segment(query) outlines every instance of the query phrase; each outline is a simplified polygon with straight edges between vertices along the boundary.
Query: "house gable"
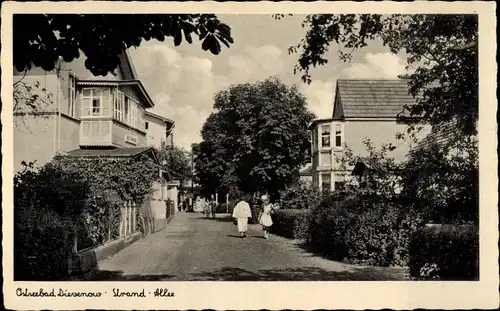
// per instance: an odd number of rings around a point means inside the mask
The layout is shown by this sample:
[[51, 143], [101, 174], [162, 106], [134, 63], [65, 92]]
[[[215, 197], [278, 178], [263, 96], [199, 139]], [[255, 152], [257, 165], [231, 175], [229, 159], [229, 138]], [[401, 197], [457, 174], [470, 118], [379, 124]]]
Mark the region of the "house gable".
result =
[[334, 106], [333, 110], [333, 114], [332, 119], [335, 120], [339, 120], [343, 119], [344, 115], [344, 113], [342, 105], [339, 94], [338, 85], [337, 83], [335, 94]]

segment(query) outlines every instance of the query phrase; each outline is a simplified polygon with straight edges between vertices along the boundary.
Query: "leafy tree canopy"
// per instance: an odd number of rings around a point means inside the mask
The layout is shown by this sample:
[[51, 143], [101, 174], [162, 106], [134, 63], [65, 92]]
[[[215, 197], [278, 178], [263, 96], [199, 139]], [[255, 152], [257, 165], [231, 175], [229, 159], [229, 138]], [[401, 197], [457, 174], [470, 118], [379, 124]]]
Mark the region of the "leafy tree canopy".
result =
[[62, 58], [66, 63], [80, 57], [80, 51], [86, 56], [85, 65], [95, 76], [104, 76], [116, 69], [119, 63], [118, 55], [124, 50], [132, 46], [138, 47], [143, 40], [156, 39], [163, 42], [167, 37], [172, 37], [176, 46], [180, 45], [184, 38], [189, 44], [193, 42], [193, 36], [197, 36], [202, 43], [202, 49], [217, 55], [221, 52], [221, 43], [229, 47], [233, 41], [230, 27], [222, 22], [213, 14], [189, 14], [175, 15], [153, 14], [15, 14], [13, 18], [13, 59], [15, 68], [21, 72], [34, 66], [39, 67], [47, 71], [53, 70], [58, 59]]
[[[311, 83], [311, 68], [328, 64], [326, 55], [333, 43], [340, 47], [340, 60], [349, 61], [354, 50], [366, 47], [368, 41], [378, 39], [394, 53], [405, 52], [407, 56], [407, 65], [415, 69], [409, 76], [410, 93], [417, 97], [417, 104], [408, 108], [410, 115], [421, 118], [433, 125], [455, 120], [463, 134], [475, 134], [478, 115], [478, 22], [477, 15], [454, 15], [448, 14], [436, 15], [386, 15], [322, 14], [307, 16], [303, 24], [307, 31], [305, 36], [298, 45], [290, 47], [289, 53], [300, 53], [295, 72], [302, 72], [303, 82]], [[284, 15], [277, 15], [276, 18], [280, 18]]]
[[307, 126], [315, 116], [307, 110], [305, 97], [300, 94], [295, 86], [291, 87], [286, 86], [277, 78], [269, 78], [253, 84], [244, 84], [234, 85], [229, 88], [216, 94], [214, 107], [216, 111], [209, 116], [202, 129], [202, 142], [193, 149], [195, 161], [197, 180], [207, 188], [228, 190], [235, 187], [248, 193], [259, 191], [274, 194], [298, 178], [299, 168], [306, 160], [306, 150], [310, 147]]
[[179, 180], [182, 184], [182, 182], [191, 178], [192, 174], [191, 168], [187, 152], [179, 147], [166, 145], [163, 141], [160, 147], [157, 151], [157, 156], [160, 163], [163, 169], [166, 170], [170, 178], [174, 180]]

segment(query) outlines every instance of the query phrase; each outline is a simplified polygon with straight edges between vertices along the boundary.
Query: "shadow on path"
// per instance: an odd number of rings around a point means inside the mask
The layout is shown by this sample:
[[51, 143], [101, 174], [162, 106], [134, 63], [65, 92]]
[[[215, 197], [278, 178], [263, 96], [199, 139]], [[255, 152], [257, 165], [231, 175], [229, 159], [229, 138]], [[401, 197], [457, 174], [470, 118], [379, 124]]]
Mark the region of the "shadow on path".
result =
[[215, 218], [209, 217], [211, 218], [205, 218], [206, 220], [210, 220], [220, 222], [233, 222], [233, 220], [232, 216], [228, 215], [216, 215], [216, 217]]
[[368, 267], [366, 268], [354, 268], [349, 271], [331, 271], [316, 267], [287, 268], [279, 269], [275, 269], [259, 270], [255, 272], [233, 267], [225, 267], [215, 271], [192, 274], [190, 279], [196, 281], [392, 281], [401, 280], [400, 276], [388, 275], [386, 270]]
[[101, 270], [95, 270], [84, 276], [74, 276], [79, 281], [161, 281], [171, 279], [176, 277], [175, 275], [165, 274], [144, 274], [146, 275], [138, 274], [124, 274], [124, 272], [120, 270], [115, 271]]
[[263, 236], [255, 235], [251, 236], [254, 238], [265, 239]]

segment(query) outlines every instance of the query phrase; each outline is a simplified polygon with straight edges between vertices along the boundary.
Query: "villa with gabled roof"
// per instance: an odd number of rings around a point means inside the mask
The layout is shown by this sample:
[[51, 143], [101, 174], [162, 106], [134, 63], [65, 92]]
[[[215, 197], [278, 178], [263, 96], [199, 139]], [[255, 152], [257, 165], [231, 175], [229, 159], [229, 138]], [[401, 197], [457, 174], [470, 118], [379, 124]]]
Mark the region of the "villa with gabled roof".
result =
[[[83, 57], [70, 62], [58, 61], [54, 70], [47, 72], [39, 68], [33, 68], [26, 72], [18, 72], [14, 70], [14, 80], [30, 85], [39, 84], [39, 89], [43, 89], [46, 94], [51, 94], [51, 98], [47, 105], [39, 108], [38, 112], [34, 113], [29, 109], [17, 109], [14, 114], [15, 129], [14, 138], [15, 144], [14, 149], [15, 171], [20, 169], [21, 161], [30, 162], [36, 161], [39, 166], [49, 162], [56, 154], [79, 153], [79, 149], [87, 149], [86, 153], [103, 153], [98, 150], [123, 148], [132, 155], [135, 148], [147, 147], [147, 133], [145, 118], [146, 109], [154, 108], [154, 103], [136, 74], [133, 64], [127, 52], [123, 52], [119, 57], [119, 66], [115, 72], [104, 77], [96, 77], [85, 67]], [[38, 91], [35, 87], [32, 91]]]
[[[148, 155], [160, 166], [154, 149], [157, 145], [156, 141], [164, 140], [173, 146], [172, 129], [175, 121], [147, 111], [155, 106], [153, 101], [138, 77], [129, 54], [125, 51], [119, 55], [119, 64], [114, 73], [99, 77], [94, 76], [85, 66], [83, 56], [70, 62], [58, 61], [54, 70], [48, 72], [40, 68], [33, 68], [25, 72], [19, 72], [14, 69], [14, 82], [26, 86], [23, 91], [31, 91], [40, 98], [45, 97], [44, 104], [35, 110], [26, 105], [22, 105], [14, 110], [14, 171], [22, 169], [22, 161], [42, 166], [57, 156], [87, 158], [133, 158], [143, 155]], [[152, 198], [146, 199], [141, 208], [144, 217], [151, 221], [148, 231], [156, 231], [165, 227], [166, 220], [174, 211], [167, 211], [166, 204], [167, 199], [177, 202], [176, 190], [178, 185], [158, 166], [159, 181], [154, 183]], [[120, 236], [129, 236], [135, 233], [135, 212], [131, 211], [138, 206], [128, 202], [122, 211], [121, 222], [127, 224]], [[158, 130], [154, 127], [158, 122]]]
[[[356, 155], [363, 156], [368, 154], [363, 141], [368, 138], [376, 148], [383, 144], [392, 143], [397, 148], [390, 154], [397, 162], [406, 159], [410, 146], [409, 142], [396, 140], [396, 134], [404, 132], [406, 125], [398, 122], [398, 116], [404, 113], [404, 106], [415, 104], [415, 99], [409, 93], [408, 81], [404, 79], [382, 80], [349, 80], [339, 79], [337, 82], [333, 107], [332, 118], [314, 120], [309, 128], [311, 135], [311, 166], [302, 170], [301, 175], [302, 180], [309, 179], [323, 191], [333, 191], [343, 187], [346, 180], [352, 173], [353, 167], [341, 168], [339, 161], [348, 147]], [[430, 131], [426, 126], [419, 134], [423, 137]]]

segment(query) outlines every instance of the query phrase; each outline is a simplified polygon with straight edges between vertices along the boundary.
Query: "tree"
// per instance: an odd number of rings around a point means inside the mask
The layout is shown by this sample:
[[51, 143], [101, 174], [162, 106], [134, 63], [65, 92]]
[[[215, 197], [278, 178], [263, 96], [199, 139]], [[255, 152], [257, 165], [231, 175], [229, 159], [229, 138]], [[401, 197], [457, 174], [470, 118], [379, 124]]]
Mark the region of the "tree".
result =
[[[312, 67], [326, 65], [328, 61], [325, 56], [333, 42], [340, 46], [340, 60], [349, 61], [354, 50], [366, 47], [368, 41], [378, 39], [394, 53], [405, 52], [407, 56], [407, 65], [416, 69], [408, 76], [411, 94], [417, 96], [417, 104], [407, 108], [411, 116], [434, 125], [452, 121], [457, 122], [460, 131], [467, 135], [476, 134], [476, 124], [478, 116], [478, 15], [453, 15], [449, 14], [417, 15], [356, 15], [352, 14], [342, 15], [320, 14], [322, 15], [308, 15], [303, 23], [303, 27], [308, 29], [306, 35], [298, 45], [290, 47], [289, 53], [300, 53], [298, 63], [295, 68], [295, 72], [303, 72], [302, 78], [304, 82], [311, 83], [310, 71]], [[412, 120], [406, 117], [407, 123]]]
[[400, 170], [403, 187], [402, 198], [416, 210], [424, 214], [427, 220], [439, 223], [455, 223], [472, 222], [477, 224], [479, 220], [479, 176], [477, 140], [472, 137], [463, 136], [461, 140], [455, 139], [455, 152], [450, 152], [449, 148], [444, 148], [436, 141], [428, 141], [424, 147], [415, 149], [404, 165], [404, 170]]
[[47, 71], [53, 70], [57, 61], [61, 58], [66, 62], [70, 62], [80, 57], [80, 51], [86, 56], [85, 65], [95, 76], [104, 76], [116, 69], [119, 63], [119, 54], [132, 46], [138, 47], [143, 40], [156, 39], [163, 42], [166, 37], [172, 37], [176, 46], [180, 45], [184, 37], [189, 44], [193, 42], [192, 36], [196, 35], [202, 43], [202, 49], [217, 55], [221, 52], [221, 43], [229, 47], [233, 41], [230, 27], [222, 22], [213, 14], [181, 14], [175, 15], [155, 14], [16, 14], [13, 17], [13, 60], [15, 68], [20, 72], [24, 71], [33, 67], [40, 67]]
[[[355, 174], [359, 178], [354, 178], [348, 179], [345, 189], [349, 192], [354, 190], [358, 197], [362, 192], [371, 196], [371, 202], [375, 196], [385, 199], [389, 199], [396, 196], [401, 184], [399, 176], [400, 166], [394, 160], [390, 153], [397, 148], [389, 143], [380, 145], [380, 148], [376, 148], [370, 139], [366, 138], [362, 141], [366, 148], [367, 154], [363, 156], [356, 155], [347, 147], [340, 158], [337, 159], [341, 170], [351, 170], [358, 165], [362, 165], [363, 170]], [[360, 182], [363, 175], [364, 181]]]
[[171, 179], [179, 180], [182, 184], [186, 180], [192, 177], [192, 173], [188, 156], [186, 151], [178, 147], [172, 146], [168, 146], [163, 141], [161, 145], [157, 152], [158, 159], [161, 164], [163, 169], [166, 170]]
[[310, 71], [312, 67], [326, 65], [328, 61], [325, 56], [332, 42], [340, 46], [340, 60], [349, 61], [353, 52], [366, 46], [369, 40], [379, 40], [394, 53], [405, 52], [407, 59], [407, 69], [414, 71], [404, 78], [408, 79], [411, 94], [416, 98], [416, 104], [406, 108], [410, 117], [400, 116], [401, 120], [409, 125], [407, 133], [411, 135], [417, 131], [419, 122], [429, 123], [436, 129], [445, 128], [451, 125], [451, 129], [441, 132], [447, 138], [425, 146], [420, 146], [403, 166], [402, 173], [403, 196], [413, 199], [413, 206], [418, 209], [426, 204], [438, 221], [477, 220], [478, 206], [478, 171], [476, 129], [478, 114], [478, 15], [454, 15], [450, 14], [416, 15], [308, 15], [302, 26], [308, 29], [305, 37], [299, 44], [290, 48], [289, 53], [301, 53], [294, 72], [302, 72], [303, 82], [311, 82]]
[[307, 111], [305, 97], [300, 94], [295, 86], [287, 87], [277, 78], [270, 78], [253, 84], [244, 84], [234, 85], [229, 88], [216, 94], [214, 107], [216, 111], [209, 116], [202, 129], [202, 142], [194, 149], [197, 180], [207, 188], [228, 190], [235, 187], [245, 192], [250, 193], [259, 191], [277, 195], [279, 191], [298, 179], [300, 166], [306, 161], [306, 150], [310, 147], [307, 130], [308, 125], [314, 118], [313, 114]]

